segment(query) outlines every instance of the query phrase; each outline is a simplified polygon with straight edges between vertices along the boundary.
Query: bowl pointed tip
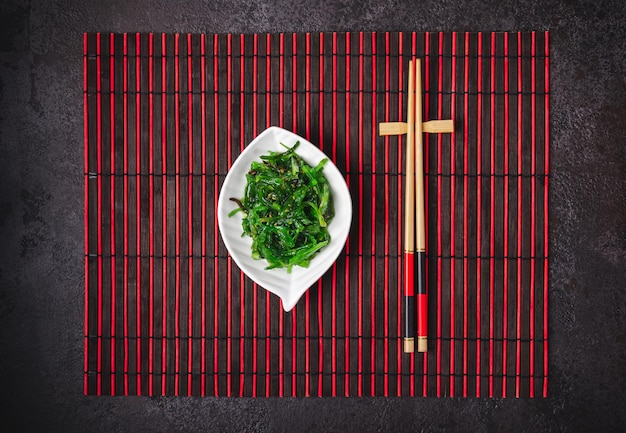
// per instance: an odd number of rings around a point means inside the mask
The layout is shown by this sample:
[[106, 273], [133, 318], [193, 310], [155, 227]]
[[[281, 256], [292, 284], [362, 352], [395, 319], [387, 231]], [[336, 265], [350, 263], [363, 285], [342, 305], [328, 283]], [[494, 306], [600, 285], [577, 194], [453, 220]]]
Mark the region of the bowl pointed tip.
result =
[[290, 299], [281, 298], [281, 303], [284, 311], [287, 312], [291, 311], [295, 306], [300, 298], [294, 299], [288, 298]]

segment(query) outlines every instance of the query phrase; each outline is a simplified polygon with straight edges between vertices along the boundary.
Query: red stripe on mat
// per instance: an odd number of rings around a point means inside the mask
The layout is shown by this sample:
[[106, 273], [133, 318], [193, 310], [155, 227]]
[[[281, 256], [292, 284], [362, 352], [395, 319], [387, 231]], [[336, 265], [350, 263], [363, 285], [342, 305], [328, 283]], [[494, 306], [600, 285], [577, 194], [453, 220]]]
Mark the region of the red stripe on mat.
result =
[[148, 219], [149, 229], [149, 253], [150, 257], [149, 264], [149, 343], [149, 376], [148, 395], [153, 396], [154, 394], [154, 327], [154, 280], [155, 274], [154, 257], [155, 253], [154, 228], [154, 121], [153, 117], [154, 113], [154, 68], [153, 64], [154, 54], [154, 34], [149, 34], [149, 83], [148, 88], [149, 96], [149, 215]]
[[[543, 210], [543, 242], [544, 248], [543, 255], [544, 259], [543, 268], [543, 397], [548, 397], [548, 188], [549, 178], [545, 177], [543, 198], [544, 196]], [[544, 97], [544, 142], [544, 171], [547, 177], [549, 173], [550, 135], [550, 97]], [[551, 34], [544, 32], [545, 41], [544, 52], [545, 57], [544, 84], [544, 90], [547, 96], [550, 91], [550, 82], [549, 78], [550, 72], [548, 52], [549, 54], [549, 45], [548, 40]]]
[[[219, 254], [219, 238], [214, 234], [218, 232], [218, 222], [216, 217], [213, 221], [214, 249], [213, 247], [214, 261], [214, 270], [213, 288], [214, 292], [213, 303], [213, 382], [213, 393], [215, 396], [220, 395], [219, 382], [219, 331], [220, 327], [219, 322], [219, 304], [220, 284], [219, 271], [220, 267]], [[218, 125], [220, 124], [218, 91], [220, 82], [219, 75], [219, 39], [217, 35], [213, 36], [213, 64], [214, 96], [213, 100], [214, 124], [214, 143], [219, 143], [220, 138]], [[220, 169], [219, 164], [221, 153], [219, 150], [220, 146], [214, 145], [214, 163], [213, 172], [218, 173]], [[216, 178], [214, 181], [213, 200], [214, 209], [216, 210], [219, 193], [219, 183]]]
[[[168, 313], [167, 309], [168, 289], [168, 271], [167, 250], [168, 252], [167, 236], [163, 235], [161, 254], [163, 255], [162, 270], [162, 301], [161, 354], [161, 395], [167, 395], [167, 338], [167, 321]], [[166, 96], [166, 92], [162, 92], [161, 101], [161, 159], [162, 157], [161, 172], [162, 175], [167, 172], [167, 118], [166, 111], [167, 107]], [[161, 90], [166, 89], [166, 56], [167, 52], [166, 47], [166, 37], [162, 34], [161, 43], [161, 52], [162, 56], [161, 63]], [[166, 176], [162, 176], [162, 205], [164, 209], [167, 202], [167, 180]], [[168, 233], [167, 212], [162, 211], [162, 219], [163, 233]]]
[[[371, 297], [371, 306], [370, 319], [372, 328], [371, 335], [377, 337], [377, 329], [376, 325], [377, 315], [377, 305], [376, 286], [377, 276], [375, 255], [377, 250], [377, 233], [376, 229], [377, 223], [376, 213], [377, 205], [376, 200], [371, 200], [371, 213], [372, 217], [371, 224], [372, 235], [371, 250], [371, 281], [370, 285]], [[370, 103], [372, 107], [371, 118], [378, 119], [376, 91], [377, 93], [377, 82], [376, 65], [377, 63], [376, 34], [372, 32], [371, 39], [371, 44], [372, 58], [370, 66], [371, 70], [372, 90], [372, 98]], [[377, 338], [372, 338], [370, 344], [370, 384], [370, 395], [376, 395], [376, 370]], [[372, 122], [371, 138], [372, 142], [372, 154], [371, 158], [372, 170], [377, 172], [379, 168], [377, 164], [377, 130], [376, 123]], [[372, 186], [371, 197], [377, 197], [377, 183], [375, 178], [372, 182]]]
[[[494, 394], [494, 376], [496, 368], [495, 359], [495, 322], [494, 318], [495, 292], [496, 285], [495, 280], [495, 208], [494, 204], [495, 200], [496, 182], [496, 156], [495, 152], [496, 132], [496, 110], [495, 103], [496, 83], [496, 60], [494, 56], [490, 56], [488, 70], [489, 68], [489, 128], [485, 127], [485, 135], [489, 137], [489, 208], [484, 210], [488, 212], [489, 230], [488, 234], [489, 244], [489, 277], [486, 283], [488, 288], [489, 321], [488, 324], [488, 363], [489, 375], [488, 384], [489, 394], [492, 398]], [[489, 53], [495, 53], [496, 49], [496, 35], [492, 33], [489, 39]], [[487, 220], [487, 215], [485, 215], [485, 224]]]
[[[102, 389], [102, 350], [103, 310], [103, 269], [102, 246], [102, 178], [98, 176], [97, 183], [97, 213], [98, 217], [97, 222], [97, 252], [98, 256], [97, 269], [97, 333], [98, 337], [97, 342], [97, 382], [96, 395], [101, 395]], [[101, 91], [102, 74], [101, 67], [101, 36], [98, 32], [96, 36], [96, 66], [97, 70], [96, 75], [96, 85], [97, 95], [96, 116], [97, 128], [96, 155], [97, 161], [96, 169], [98, 173], [102, 173], [102, 114]]]
[[[244, 70], [245, 66], [244, 57], [244, 36], [240, 35], [239, 41], [240, 45], [240, 75], [239, 86], [240, 96], [239, 100], [240, 112], [239, 133], [240, 137], [239, 144], [239, 151], [242, 152], [245, 146], [244, 125], [245, 118], [244, 113], [245, 103], [244, 80]], [[240, 278], [239, 282], [240, 286], [239, 321], [239, 336], [245, 335], [245, 300], [244, 274], [240, 271]], [[244, 347], [245, 339], [239, 338], [239, 369], [240, 373], [239, 378], [239, 396], [244, 396], [244, 391], [245, 377], [244, 372], [245, 360], [246, 360]]]
[[[450, 364], [449, 368], [450, 378], [450, 397], [455, 397], [455, 382], [456, 378], [454, 374], [455, 370], [455, 336], [456, 300], [455, 295], [456, 287], [455, 268], [456, 266], [455, 259], [452, 259], [450, 266]], [[454, 180], [456, 175], [456, 155], [455, 151], [456, 139], [454, 131], [450, 136], [450, 171], [452, 179], [450, 183], [450, 238], [450, 250], [452, 255], [456, 254], [456, 244], [455, 233], [456, 221], [455, 217], [456, 181]], [[457, 34], [455, 31], [452, 35], [452, 49], [451, 69], [451, 85], [450, 118], [457, 121], [456, 116], [456, 79], [457, 45]], [[441, 34], [441, 43], [443, 43], [443, 34]]]
[[[504, 92], [507, 96], [504, 101], [504, 174], [503, 221], [503, 249], [502, 254], [507, 257], [509, 249], [508, 241], [509, 225], [509, 158], [509, 120], [510, 116], [509, 99], [509, 83], [508, 79], [504, 79]], [[508, 326], [508, 305], [509, 283], [509, 261], [505, 260], [503, 266], [503, 315], [502, 330], [503, 334], [502, 355], [503, 362], [502, 369], [503, 381], [504, 382], [507, 372]], [[504, 78], [508, 78], [509, 63], [508, 54], [509, 46], [508, 37], [504, 37], [504, 51], [505, 55], [504, 62]], [[505, 389], [505, 384], [503, 383], [503, 389]]]
[[91, 143], [89, 137], [89, 111], [88, 106], [89, 102], [88, 97], [88, 60], [87, 55], [89, 50], [87, 33], [85, 33], [83, 43], [84, 60], [83, 63], [83, 88], [84, 92], [83, 101], [84, 143], [84, 216], [85, 231], [84, 235], [85, 261], [85, 285], [84, 308], [84, 372], [83, 377], [84, 387], [83, 391], [86, 396], [89, 392], [89, 378], [88, 374], [89, 368], [89, 314], [90, 310], [89, 305], [89, 289], [90, 285], [89, 270], [89, 222], [90, 218], [89, 207], [89, 158], [90, 154], [89, 150]]
[[[208, 113], [207, 112], [206, 96], [207, 91], [206, 62], [206, 35], [201, 35], [201, 152], [202, 196], [201, 201], [202, 205], [201, 214], [201, 253], [203, 257], [207, 257], [207, 156], [207, 130], [206, 121]], [[206, 385], [207, 379], [207, 355], [206, 357], [207, 347], [206, 343], [207, 337], [207, 323], [206, 319], [207, 305], [207, 260], [202, 260], [201, 265], [201, 359], [201, 372], [200, 395], [204, 397], [207, 393]]]
[[[399, 93], [397, 112], [398, 119], [405, 119], [406, 111], [403, 104], [405, 87], [404, 70], [403, 66], [405, 62], [402, 60], [403, 50], [403, 35], [401, 32], [398, 37], [398, 58], [397, 62], [398, 72], [397, 76]], [[403, 361], [401, 341], [397, 339], [396, 343], [397, 365], [397, 372], [403, 372]], [[398, 278], [397, 292], [396, 296], [397, 302], [395, 312], [402, 311], [402, 287], [401, 278]], [[403, 204], [402, 197], [403, 192], [402, 185], [402, 180], [399, 176], [397, 180], [398, 184], [397, 187], [398, 191], [397, 198], [397, 209], [402, 209]], [[398, 142], [398, 167], [403, 166], [402, 157], [404, 141], [401, 136]], [[401, 212], [397, 212], [397, 221], [398, 233], [396, 239], [401, 239], [401, 235], [403, 228]], [[397, 387], [396, 396], [402, 396], [402, 375], [397, 373]], [[398, 319], [397, 325], [396, 335], [402, 335], [402, 320]], [[400, 256], [402, 249], [401, 243], [397, 242], [398, 250], [398, 256]]]
[[[536, 264], [535, 259], [537, 255], [536, 246], [536, 153], [537, 149], [536, 136], [536, 50], [536, 33], [533, 31], [531, 42], [531, 143], [531, 214], [530, 252], [532, 256], [530, 263], [530, 274], [534, 276], [536, 269]], [[532, 342], [535, 338], [535, 280], [531, 277], [530, 284], [530, 296], [529, 301], [530, 305], [529, 318], [529, 337]], [[529, 369], [530, 379], [529, 377], [530, 397], [534, 397], [535, 353], [534, 344], [530, 344], [529, 351], [529, 359], [530, 357]]]
[[[142, 364], [141, 340], [142, 333], [141, 326], [142, 312], [141, 303], [142, 299], [141, 242], [141, 176], [137, 176], [135, 188], [136, 204], [135, 239], [136, 257], [136, 298], [135, 307], [136, 321], [135, 325], [136, 345], [136, 379], [137, 395], [142, 395], [142, 374], [141, 376]], [[140, 34], [135, 34], [135, 88], [136, 92], [135, 99], [135, 120], [136, 124], [135, 137], [135, 155], [136, 165], [135, 169], [137, 174], [142, 172], [141, 162], [142, 142], [141, 97], [141, 63]]]
[[[115, 381], [116, 375], [116, 325], [116, 294], [117, 286], [116, 277], [111, 278], [111, 306], [110, 310], [111, 318], [111, 326], [110, 361], [111, 375], [110, 382], [111, 394], [116, 395]], [[115, 35], [109, 35], [110, 67], [110, 118], [115, 120], [115, 61], [114, 63], [115, 51], [114, 45], [115, 39]], [[110, 249], [112, 257], [116, 256], [115, 217], [115, 178], [111, 176], [110, 183], [110, 227]], [[115, 163], [115, 131], [115, 122], [112, 121], [110, 127], [110, 155], [111, 173], [116, 171]], [[116, 261], [113, 257], [111, 260], [111, 276], [117, 276]]]
[[[384, 334], [383, 381], [383, 396], [389, 396], [389, 333], [390, 328], [389, 307], [389, 290], [385, 290], [383, 303], [384, 307], [383, 319], [384, 327]], [[390, 200], [385, 200], [385, 234], [384, 243], [385, 247], [384, 272], [384, 287], [390, 287], [389, 279], [390, 275], [390, 232], [391, 228], [390, 207]], [[389, 56], [390, 44], [390, 40], [389, 33], [386, 33], [385, 38], [385, 96], [385, 113], [384, 118], [385, 122], [390, 122], [390, 60]], [[390, 139], [387, 135], [384, 140], [385, 158], [385, 178], [384, 197], [390, 197]]]
[[[469, 325], [469, 258], [469, 226], [468, 222], [469, 202], [469, 181], [468, 177], [469, 163], [469, 123], [464, 121], [463, 126], [463, 199], [463, 243], [463, 315], [464, 319], [463, 330], [463, 397], [469, 397], [469, 343], [468, 338], [470, 334]], [[469, 47], [470, 37], [469, 33], [465, 33], [464, 43], [465, 49], [464, 48], [463, 85], [463, 119], [467, 119], [469, 110]]]
[[[425, 206], [424, 221], [425, 227], [429, 227], [429, 213], [428, 209], [429, 199], [429, 171], [430, 151], [428, 135], [423, 139], [424, 151], [424, 172], [425, 176], [424, 183], [424, 200]], [[424, 89], [430, 89], [430, 76], [429, 72], [430, 68], [430, 34], [426, 33], [424, 37], [424, 50], [425, 54], [424, 65]], [[425, 396], [428, 394], [429, 380], [429, 366], [427, 354], [425, 352], [422, 357], [423, 367], [422, 372], [423, 376], [422, 395]], [[424, 119], [430, 119], [429, 107], [430, 105], [430, 92], [426, 92], [423, 97], [424, 101], [423, 112]], [[425, 249], [427, 254], [425, 260], [425, 269], [429, 269], [429, 263], [428, 252], [430, 251], [429, 244], [429, 235], [428, 230], [425, 230]], [[429, 273], [427, 270], [425, 278], [425, 283], [429, 288]], [[428, 308], [431, 319], [431, 324], [434, 316], [430, 312], [433, 308]], [[432, 328], [432, 325], [429, 330], [429, 335]], [[432, 344], [428, 345], [432, 348]], [[427, 290], [430, 292], [430, 288]]]

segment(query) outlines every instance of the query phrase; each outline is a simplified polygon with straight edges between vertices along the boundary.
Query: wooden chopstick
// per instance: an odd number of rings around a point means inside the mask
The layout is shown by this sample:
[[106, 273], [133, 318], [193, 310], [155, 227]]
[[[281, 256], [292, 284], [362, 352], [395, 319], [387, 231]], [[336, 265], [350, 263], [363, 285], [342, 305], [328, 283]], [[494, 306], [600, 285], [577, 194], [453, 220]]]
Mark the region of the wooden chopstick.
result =
[[403, 348], [405, 353], [414, 353], [416, 325], [416, 306], [414, 293], [415, 283], [414, 277], [415, 261], [415, 189], [416, 185], [415, 180], [415, 70], [414, 61], [410, 60], [408, 70], [408, 96], [406, 152], [405, 171], [405, 203], [404, 258], [404, 313], [405, 321], [404, 325]]
[[415, 62], [415, 120], [415, 190], [416, 196], [415, 200], [416, 216], [416, 243], [415, 247], [417, 263], [417, 352], [427, 352], [428, 299], [427, 288], [425, 282], [425, 232], [424, 169], [423, 146], [422, 100], [421, 79], [421, 63], [418, 58]]
[[[423, 133], [454, 133], [454, 121], [450, 119], [423, 121], [422, 113], [421, 64], [419, 59], [409, 60], [408, 75], [408, 97], [407, 122], [383, 122], [379, 124], [379, 132], [381, 136], [407, 134], [406, 153], [405, 221], [404, 258], [404, 298], [405, 307], [404, 352], [415, 352], [415, 335], [418, 341], [418, 352], [427, 352], [428, 296], [425, 280], [425, 220]], [[417, 271], [417, 282], [414, 280]], [[417, 284], [417, 297], [415, 292]]]

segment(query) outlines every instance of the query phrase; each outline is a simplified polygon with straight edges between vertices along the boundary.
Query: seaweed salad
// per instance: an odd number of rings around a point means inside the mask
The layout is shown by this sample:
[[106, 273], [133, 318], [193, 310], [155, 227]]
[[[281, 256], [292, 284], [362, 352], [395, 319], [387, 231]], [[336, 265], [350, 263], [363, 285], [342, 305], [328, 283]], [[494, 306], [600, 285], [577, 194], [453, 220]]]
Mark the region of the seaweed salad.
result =
[[230, 217], [241, 210], [244, 215], [242, 221], [243, 234], [252, 237], [252, 258], [257, 259], [265, 259], [269, 264], [265, 269], [286, 268], [289, 273], [294, 266], [308, 267], [311, 259], [331, 241], [328, 226], [334, 215], [334, 211], [329, 184], [322, 172], [328, 159], [324, 158], [314, 168], [306, 163], [296, 152], [299, 142], [290, 148], [281, 143], [286, 148], [285, 152], [270, 152], [261, 156], [261, 161], [253, 161], [246, 177], [246, 185], [243, 199], [229, 198], [239, 206], [229, 214]]

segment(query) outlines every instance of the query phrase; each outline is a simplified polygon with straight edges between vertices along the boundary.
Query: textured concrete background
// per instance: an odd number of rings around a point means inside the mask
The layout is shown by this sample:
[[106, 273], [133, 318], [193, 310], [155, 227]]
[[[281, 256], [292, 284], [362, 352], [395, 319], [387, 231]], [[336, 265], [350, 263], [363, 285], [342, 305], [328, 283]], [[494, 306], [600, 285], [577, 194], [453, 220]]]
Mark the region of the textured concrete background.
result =
[[[626, 7], [624, 1], [526, 0], [343, 1], [337, 2], [291, 0], [224, 1], [105, 1], [83, 0], [29, 1], [1, 0], [0, 13], [0, 432], [49, 432], [338, 431], [606, 432], [626, 431], [626, 149]], [[539, 30], [551, 30], [551, 111], [552, 115], [550, 225], [550, 398], [533, 400], [353, 398], [323, 399], [107, 398], [86, 397], [82, 395], [83, 247], [82, 107], [82, 33], [87, 31], [228, 32], [330, 31]]]

